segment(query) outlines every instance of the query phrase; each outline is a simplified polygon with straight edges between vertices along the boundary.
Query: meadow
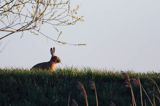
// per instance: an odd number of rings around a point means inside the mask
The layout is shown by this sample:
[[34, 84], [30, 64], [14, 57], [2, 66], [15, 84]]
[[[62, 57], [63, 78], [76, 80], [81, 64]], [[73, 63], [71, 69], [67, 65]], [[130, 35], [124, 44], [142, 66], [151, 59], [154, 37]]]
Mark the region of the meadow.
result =
[[160, 73], [152, 72], [147, 73], [123, 72], [118, 72], [110, 70], [99, 70], [87, 68], [82, 69], [72, 68], [66, 68], [62, 69], [57, 69], [57, 72], [51, 73], [46, 70], [32, 70], [32, 71], [24, 69], [0, 69], [0, 106], [160, 106]]

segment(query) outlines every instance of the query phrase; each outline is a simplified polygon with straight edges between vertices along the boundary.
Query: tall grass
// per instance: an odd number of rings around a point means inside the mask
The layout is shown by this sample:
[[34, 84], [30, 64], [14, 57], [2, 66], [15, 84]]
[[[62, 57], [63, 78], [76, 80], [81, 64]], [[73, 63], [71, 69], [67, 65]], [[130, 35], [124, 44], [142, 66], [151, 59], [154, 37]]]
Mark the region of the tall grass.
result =
[[64, 69], [58, 69], [55, 73], [51, 73], [46, 70], [36, 70], [32, 71], [20, 69], [0, 69], [0, 105], [5, 106], [9, 105], [14, 106], [45, 106], [45, 105], [63, 106], [110, 106], [108, 105], [115, 106], [130, 106], [130, 104], [133, 106], [158, 106], [160, 103], [160, 73], [156, 73], [152, 72], [148, 73], [121, 72], [102, 70], [104, 71], [98, 70], [94, 70], [87, 68], [82, 69], [72, 68], [66, 68]]

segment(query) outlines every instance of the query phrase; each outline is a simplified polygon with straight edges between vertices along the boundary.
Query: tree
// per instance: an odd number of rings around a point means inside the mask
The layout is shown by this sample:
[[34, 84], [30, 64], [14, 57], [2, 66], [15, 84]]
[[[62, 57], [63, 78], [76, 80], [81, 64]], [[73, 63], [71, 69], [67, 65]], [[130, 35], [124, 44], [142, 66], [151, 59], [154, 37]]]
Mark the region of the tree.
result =
[[[60, 36], [62, 32], [60, 31], [58, 27], [61, 26], [66, 26], [73, 25], [79, 21], [82, 21], [82, 16], [78, 16], [77, 14], [79, 7], [79, 6], [74, 7], [76, 8], [72, 8], [71, 5], [70, 0], [0, 0], [0, 30], [1, 34], [0, 36], [0, 40], [4, 39], [10, 36], [12, 36], [16, 33], [21, 33], [23, 37], [24, 32], [30, 32], [33, 34], [39, 34], [44, 36], [51, 40], [52, 40], [59, 43], [65, 44], [68, 42], [64, 42], [57, 39], [58, 40], [53, 39], [49, 36], [43, 33], [42, 32], [41, 27], [45, 25], [50, 25], [57, 33]], [[77, 44], [80, 45], [84, 45], [82, 44]]]

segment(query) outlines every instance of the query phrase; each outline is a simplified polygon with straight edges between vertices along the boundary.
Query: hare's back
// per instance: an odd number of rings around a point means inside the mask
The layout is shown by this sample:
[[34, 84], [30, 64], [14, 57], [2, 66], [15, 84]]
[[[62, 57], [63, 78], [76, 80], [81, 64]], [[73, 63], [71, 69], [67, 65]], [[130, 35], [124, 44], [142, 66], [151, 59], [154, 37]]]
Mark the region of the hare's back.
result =
[[30, 69], [41, 69], [46, 70], [44, 69], [49, 69], [50, 67], [48, 62], [42, 62], [44, 63], [40, 63], [35, 65]]

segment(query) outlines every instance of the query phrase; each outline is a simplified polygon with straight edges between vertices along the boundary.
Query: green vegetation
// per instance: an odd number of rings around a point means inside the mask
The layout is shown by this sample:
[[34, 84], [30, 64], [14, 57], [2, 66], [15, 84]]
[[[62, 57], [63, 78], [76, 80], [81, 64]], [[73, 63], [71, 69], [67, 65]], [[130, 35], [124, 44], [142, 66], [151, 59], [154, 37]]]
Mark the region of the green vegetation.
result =
[[121, 106], [155, 106], [160, 104], [160, 89], [159, 91], [160, 83], [160, 73], [153, 73], [155, 72], [147, 73], [142, 73], [126, 72], [128, 73], [120, 72], [113, 72], [105, 70], [102, 71], [98, 70], [94, 70], [87, 68], [80, 70], [73, 68], [66, 68], [64, 69], [58, 69], [55, 73], [51, 73], [46, 70], [31, 70], [33, 71], [18, 69], [0, 69], [0, 106], [77, 106], [77, 104], [80, 106]]

